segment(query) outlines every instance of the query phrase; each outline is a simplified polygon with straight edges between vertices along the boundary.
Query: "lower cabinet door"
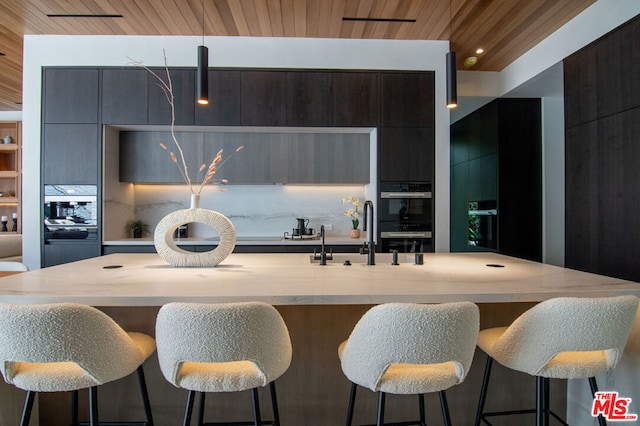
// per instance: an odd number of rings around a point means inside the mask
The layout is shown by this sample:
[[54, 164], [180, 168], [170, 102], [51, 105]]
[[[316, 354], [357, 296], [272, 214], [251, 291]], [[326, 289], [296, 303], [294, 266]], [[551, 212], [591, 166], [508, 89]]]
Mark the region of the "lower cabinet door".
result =
[[43, 267], [47, 267], [100, 256], [100, 245], [97, 241], [91, 242], [79, 242], [76, 240], [65, 241], [47, 242], [44, 246], [43, 259], [42, 263]]

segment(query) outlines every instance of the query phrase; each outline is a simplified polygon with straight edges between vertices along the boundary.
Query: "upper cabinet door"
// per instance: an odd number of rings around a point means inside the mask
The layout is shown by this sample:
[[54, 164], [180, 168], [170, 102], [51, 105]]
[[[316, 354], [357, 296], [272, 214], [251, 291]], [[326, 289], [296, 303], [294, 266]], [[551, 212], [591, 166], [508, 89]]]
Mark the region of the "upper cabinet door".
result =
[[287, 72], [287, 126], [330, 126], [332, 121], [332, 112], [331, 74], [327, 72]]
[[412, 127], [417, 128], [434, 127], [435, 121], [434, 98], [435, 100], [434, 72], [409, 73], [397, 72], [395, 73], [381, 73], [382, 105], [382, 118], [381, 127]]
[[271, 71], [241, 71], [241, 125], [268, 126], [286, 126], [286, 88], [287, 80], [285, 72]]
[[212, 70], [210, 69], [208, 73], [208, 83], [209, 105], [195, 105], [195, 125], [205, 125], [209, 126], [222, 125], [240, 125], [240, 71], [228, 70]]
[[149, 71], [139, 68], [114, 69], [111, 68], [103, 70], [102, 77], [102, 124], [147, 124], [148, 108], [148, 89]]
[[43, 135], [43, 178], [44, 184], [89, 184], [94, 185], [98, 183], [98, 153], [99, 149], [98, 128], [95, 124], [45, 124]]
[[[171, 80], [174, 97], [175, 113], [175, 125], [194, 125], [195, 93], [195, 71], [186, 69], [170, 69]], [[148, 94], [149, 98], [148, 111], [148, 124], [152, 124], [171, 125], [171, 107], [166, 94], [157, 78], [152, 75], [148, 76]], [[166, 83], [168, 83], [167, 73], [164, 68], [152, 69]]]
[[379, 124], [380, 108], [380, 100], [378, 84], [378, 74], [371, 72], [334, 72], [332, 75], [332, 104], [333, 120], [332, 122], [334, 126], [354, 127], [377, 127]]
[[98, 119], [99, 79], [99, 70], [79, 68], [69, 69], [49, 68], [44, 71], [44, 123], [97, 123]]
[[407, 128], [403, 129], [395, 128], [381, 128], [379, 143], [380, 150], [379, 154], [380, 164], [380, 181], [432, 181], [434, 177], [434, 132], [432, 128]]

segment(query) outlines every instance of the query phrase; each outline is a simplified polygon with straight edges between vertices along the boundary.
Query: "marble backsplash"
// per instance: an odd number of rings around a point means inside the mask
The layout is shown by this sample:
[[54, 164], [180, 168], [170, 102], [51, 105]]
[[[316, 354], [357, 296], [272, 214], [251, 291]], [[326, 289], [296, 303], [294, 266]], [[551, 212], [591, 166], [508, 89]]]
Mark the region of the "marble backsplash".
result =
[[[290, 233], [297, 225], [296, 218], [309, 218], [309, 226], [318, 232], [322, 224], [333, 227], [325, 234], [336, 236], [347, 236], [351, 228], [351, 220], [343, 214], [352, 205], [341, 205], [341, 199], [347, 196], [355, 196], [365, 201], [365, 185], [333, 186], [248, 185], [229, 185], [223, 187], [227, 192], [220, 192], [218, 186], [206, 186], [201, 196], [201, 207], [217, 211], [228, 217], [234, 223], [238, 237], [282, 237], [285, 231]], [[187, 187], [182, 185], [140, 185], [124, 184], [125, 189], [113, 194], [105, 193], [104, 206], [105, 215], [104, 226], [104, 240], [109, 241], [127, 238], [124, 231], [126, 221], [135, 218], [147, 223], [152, 231], [156, 225], [167, 213], [190, 207], [190, 193]], [[194, 237], [208, 238], [217, 236], [215, 230], [203, 224], [190, 224], [189, 236]]]

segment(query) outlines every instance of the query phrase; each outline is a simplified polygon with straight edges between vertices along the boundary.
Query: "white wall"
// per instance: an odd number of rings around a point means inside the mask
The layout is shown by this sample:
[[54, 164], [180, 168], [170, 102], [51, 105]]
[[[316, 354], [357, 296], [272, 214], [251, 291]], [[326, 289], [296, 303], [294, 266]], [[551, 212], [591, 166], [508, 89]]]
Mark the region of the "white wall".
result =
[[[436, 232], [435, 247], [437, 251], [449, 251], [449, 115], [445, 105], [445, 55], [448, 50], [448, 41], [412, 41], [227, 37], [205, 37], [205, 43], [209, 48], [210, 66], [231, 67], [411, 70], [435, 70], [436, 101], [436, 176], [435, 189], [437, 196], [435, 224]], [[23, 258], [30, 268], [38, 268], [40, 264], [40, 184], [40, 135], [41, 75], [43, 66], [123, 66], [133, 60], [139, 60], [150, 66], [158, 66], [163, 64], [162, 50], [165, 49], [170, 66], [196, 66], [196, 48], [201, 42], [201, 37], [53, 36], [26, 35], [24, 39], [23, 114], [23, 142], [25, 153], [23, 160], [24, 185], [23, 190], [24, 205]]]

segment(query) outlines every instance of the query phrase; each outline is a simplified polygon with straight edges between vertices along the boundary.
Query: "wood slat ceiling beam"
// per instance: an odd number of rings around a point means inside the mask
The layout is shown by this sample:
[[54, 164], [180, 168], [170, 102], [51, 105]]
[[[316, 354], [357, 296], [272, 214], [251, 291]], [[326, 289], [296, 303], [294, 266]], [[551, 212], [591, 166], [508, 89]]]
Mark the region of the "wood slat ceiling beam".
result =
[[[458, 55], [458, 69], [465, 69], [462, 61], [479, 47], [486, 49], [473, 70], [499, 71], [592, 4], [595, 0], [307, 0], [204, 0], [204, 31], [206, 35], [270, 37], [359, 38], [409, 40], [450, 40]], [[202, 35], [202, 0], [1, 0], [0, 5], [0, 51], [6, 55], [0, 57], [0, 111], [21, 110], [23, 34], [118, 35]], [[122, 15], [117, 18], [74, 17], [48, 17], [52, 14], [63, 15]], [[343, 17], [378, 19], [374, 21], [344, 21]], [[379, 19], [412, 20], [416, 22], [383, 21]]]

